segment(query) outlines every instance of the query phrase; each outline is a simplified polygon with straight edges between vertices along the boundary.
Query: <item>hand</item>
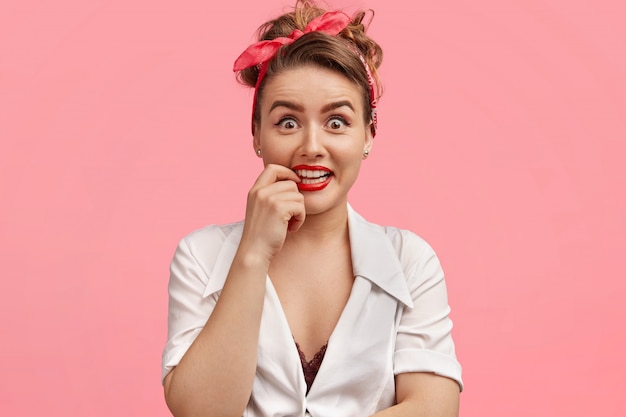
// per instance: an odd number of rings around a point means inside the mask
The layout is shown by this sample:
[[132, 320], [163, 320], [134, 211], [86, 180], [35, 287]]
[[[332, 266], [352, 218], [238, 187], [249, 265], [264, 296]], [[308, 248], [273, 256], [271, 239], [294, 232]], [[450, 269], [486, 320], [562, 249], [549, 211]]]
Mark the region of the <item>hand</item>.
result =
[[304, 196], [298, 191], [297, 184], [302, 180], [290, 169], [280, 165], [268, 164], [259, 176], [248, 193], [245, 222], [242, 240], [242, 244], [250, 250], [256, 251], [268, 261], [282, 248], [288, 231], [293, 232], [297, 231], [304, 222], [305, 215]]

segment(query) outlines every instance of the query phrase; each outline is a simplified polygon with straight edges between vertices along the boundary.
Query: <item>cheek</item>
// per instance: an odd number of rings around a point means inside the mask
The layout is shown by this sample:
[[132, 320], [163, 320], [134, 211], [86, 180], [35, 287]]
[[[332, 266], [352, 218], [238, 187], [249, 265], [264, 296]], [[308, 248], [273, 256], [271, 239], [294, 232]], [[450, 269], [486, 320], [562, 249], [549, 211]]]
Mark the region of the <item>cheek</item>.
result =
[[362, 163], [362, 152], [357, 150], [351, 150], [350, 154], [345, 154], [344, 158], [342, 158], [341, 162], [345, 167], [351, 171], [358, 172]]
[[288, 164], [290, 158], [293, 153], [284, 143], [280, 144], [274, 141], [270, 140], [261, 141], [261, 146], [263, 159], [265, 164], [272, 163], [283, 165]]
[[345, 152], [347, 158], [353, 159], [360, 162], [361, 161], [366, 144], [364, 140], [362, 141], [357, 141], [349, 147], [351, 148]]

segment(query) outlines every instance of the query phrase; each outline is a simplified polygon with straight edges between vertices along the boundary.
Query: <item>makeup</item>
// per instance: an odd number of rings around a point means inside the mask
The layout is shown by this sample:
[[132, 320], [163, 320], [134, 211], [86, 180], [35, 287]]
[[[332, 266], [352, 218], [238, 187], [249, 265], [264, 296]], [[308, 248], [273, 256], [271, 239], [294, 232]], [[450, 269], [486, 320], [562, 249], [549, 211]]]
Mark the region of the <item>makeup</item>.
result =
[[292, 170], [301, 178], [301, 182], [297, 184], [299, 191], [319, 191], [325, 188], [329, 184], [333, 177], [332, 171], [326, 167], [320, 166], [299, 165], [292, 168]]

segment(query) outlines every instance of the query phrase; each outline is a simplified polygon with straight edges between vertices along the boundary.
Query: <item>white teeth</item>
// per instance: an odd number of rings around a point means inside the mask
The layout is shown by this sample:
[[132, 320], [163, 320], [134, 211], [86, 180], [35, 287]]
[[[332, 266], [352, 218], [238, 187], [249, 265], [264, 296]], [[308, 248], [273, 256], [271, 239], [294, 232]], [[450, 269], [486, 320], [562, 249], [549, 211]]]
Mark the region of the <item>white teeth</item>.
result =
[[302, 183], [305, 184], [314, 184], [323, 182], [328, 178], [326, 177], [322, 177], [318, 178], [302, 178]]
[[295, 170], [296, 174], [302, 178], [303, 179], [318, 179], [330, 175], [330, 172], [321, 170]]

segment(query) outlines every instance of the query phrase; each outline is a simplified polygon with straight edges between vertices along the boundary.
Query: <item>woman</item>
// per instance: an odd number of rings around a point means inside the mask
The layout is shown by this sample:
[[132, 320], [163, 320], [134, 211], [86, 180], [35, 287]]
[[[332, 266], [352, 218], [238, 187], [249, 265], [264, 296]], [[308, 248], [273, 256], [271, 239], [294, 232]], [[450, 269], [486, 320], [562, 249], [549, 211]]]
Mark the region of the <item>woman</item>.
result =
[[260, 27], [260, 42], [249, 47], [234, 64], [241, 81], [255, 89], [252, 117], [253, 151], [263, 160], [264, 167], [248, 194], [245, 221], [223, 226], [210, 226], [190, 234], [180, 242], [171, 265], [169, 320], [169, 334], [163, 357], [163, 381], [167, 404], [175, 416], [385, 416], [457, 416], [461, 373], [450, 334], [451, 324], [443, 275], [435, 254], [423, 240], [408, 231], [368, 223], [348, 206], [347, 194], [357, 177], [362, 160], [368, 158], [376, 131], [375, 100], [378, 94], [375, 71], [383, 57], [379, 46], [366, 36], [362, 11], [351, 18], [342, 12], [327, 12], [306, 1], [297, 3], [295, 10]]

